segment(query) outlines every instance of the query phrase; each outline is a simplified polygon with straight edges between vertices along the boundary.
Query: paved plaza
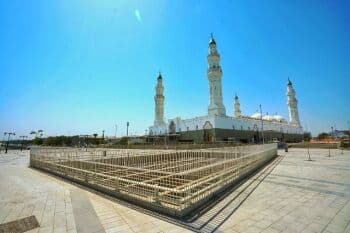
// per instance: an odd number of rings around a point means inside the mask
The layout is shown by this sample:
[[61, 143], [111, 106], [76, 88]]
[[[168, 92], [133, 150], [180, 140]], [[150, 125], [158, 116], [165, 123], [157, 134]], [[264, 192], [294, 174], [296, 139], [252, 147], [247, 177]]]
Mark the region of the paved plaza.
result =
[[292, 149], [287, 153], [279, 150], [279, 157], [248, 179], [241, 183], [239, 187], [225, 194], [214, 204], [200, 215], [186, 220], [175, 220], [109, 197], [40, 171], [28, 168], [29, 158], [29, 151], [11, 151], [7, 154], [0, 153], [0, 224], [6, 223], [34, 215], [41, 226], [28, 232], [104, 232], [108, 233], [117, 232], [216, 232], [350, 232], [350, 151], [331, 150], [331, 157], [328, 157], [328, 150], [316, 149], [310, 149], [312, 161], [308, 161], [306, 149]]

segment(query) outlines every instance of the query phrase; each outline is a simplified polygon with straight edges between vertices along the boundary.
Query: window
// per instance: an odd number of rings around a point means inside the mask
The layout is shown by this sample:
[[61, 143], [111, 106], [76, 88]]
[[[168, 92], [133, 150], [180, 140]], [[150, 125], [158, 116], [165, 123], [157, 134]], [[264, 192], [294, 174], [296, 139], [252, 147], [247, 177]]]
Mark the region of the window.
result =
[[198, 130], [198, 125], [196, 125], [196, 130]]
[[235, 126], [233, 125], [232, 124], [232, 129], [235, 130]]
[[241, 126], [241, 130], [243, 130], [243, 126]]
[[248, 127], [248, 130], [250, 130], [250, 127]]
[[189, 131], [189, 127], [187, 127], [187, 131]]

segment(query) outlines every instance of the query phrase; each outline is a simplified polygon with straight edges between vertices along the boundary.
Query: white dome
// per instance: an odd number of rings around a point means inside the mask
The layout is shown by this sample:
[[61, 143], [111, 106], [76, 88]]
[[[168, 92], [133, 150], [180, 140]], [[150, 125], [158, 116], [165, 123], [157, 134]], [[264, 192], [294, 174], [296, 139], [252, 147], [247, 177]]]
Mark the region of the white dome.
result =
[[251, 114], [251, 118], [260, 119], [261, 118], [261, 114], [257, 112], [256, 114], [255, 112], [252, 116]]
[[267, 120], [270, 121], [274, 119], [273, 117], [269, 115], [265, 115], [264, 117], [263, 115], [263, 120]]
[[281, 115], [274, 115], [273, 118], [275, 120], [280, 122], [285, 120], [284, 119]]

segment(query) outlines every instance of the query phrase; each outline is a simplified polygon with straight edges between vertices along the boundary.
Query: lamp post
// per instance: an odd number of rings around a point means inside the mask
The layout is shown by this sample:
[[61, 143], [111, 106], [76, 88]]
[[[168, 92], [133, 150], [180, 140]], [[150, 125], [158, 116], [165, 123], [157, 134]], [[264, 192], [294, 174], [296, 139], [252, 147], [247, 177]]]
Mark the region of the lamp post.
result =
[[[328, 156], [329, 158], [331, 154], [330, 150], [331, 148], [330, 144], [330, 142], [328, 139], [328, 147], [329, 151], [327, 152], [329, 152]], [[332, 135], [331, 136], [333, 137], [333, 126], [331, 126], [331, 133]], [[328, 138], [329, 138], [329, 137], [328, 136]]]
[[260, 109], [260, 114], [261, 126], [261, 130], [263, 145], [264, 143], [264, 133], [263, 124], [262, 111], [262, 107], [260, 103], [259, 107]]
[[6, 132], [4, 132], [3, 136], [0, 147], [0, 153], [2, 148], [2, 147], [4, 143], [5, 139]]
[[332, 125], [331, 128], [331, 137], [334, 138], [333, 127]]
[[5, 153], [7, 153], [10, 139], [11, 135], [13, 135], [14, 137], [15, 133], [16, 132], [6, 132], [3, 134], [8, 135], [8, 137], [5, 149]]
[[23, 136], [18, 136], [22, 139], [21, 144], [21, 148], [20, 146], [22, 152], [23, 148], [23, 143], [25, 138], [29, 138], [27, 136], [21, 135]]

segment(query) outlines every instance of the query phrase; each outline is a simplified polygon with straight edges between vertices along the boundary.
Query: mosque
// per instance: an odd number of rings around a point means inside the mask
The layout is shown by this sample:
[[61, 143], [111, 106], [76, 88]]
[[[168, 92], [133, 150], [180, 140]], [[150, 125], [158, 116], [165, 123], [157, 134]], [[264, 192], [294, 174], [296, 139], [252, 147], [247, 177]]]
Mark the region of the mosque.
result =
[[298, 142], [302, 140], [303, 136], [303, 130], [300, 123], [298, 111], [298, 103], [296, 97], [296, 93], [291, 82], [288, 78], [287, 87], [287, 102], [289, 113], [289, 119], [288, 121], [279, 115], [263, 115], [261, 111], [250, 116], [246, 116], [241, 113], [239, 99], [236, 94], [233, 103], [234, 115], [230, 116], [226, 115], [226, 110], [223, 104], [222, 89], [222, 69], [220, 65], [220, 56], [218, 52], [216, 42], [211, 34], [209, 45], [209, 50], [207, 58], [208, 64], [207, 75], [209, 83], [209, 99], [208, 114], [205, 116], [200, 116], [189, 119], [182, 119], [178, 117], [164, 121], [164, 89], [162, 76], [159, 72], [155, 89], [155, 116], [154, 125], [149, 127], [149, 137], [168, 137], [179, 141], [190, 142], [209, 142], [228, 141], [257, 142], [277, 140], [287, 142]]

